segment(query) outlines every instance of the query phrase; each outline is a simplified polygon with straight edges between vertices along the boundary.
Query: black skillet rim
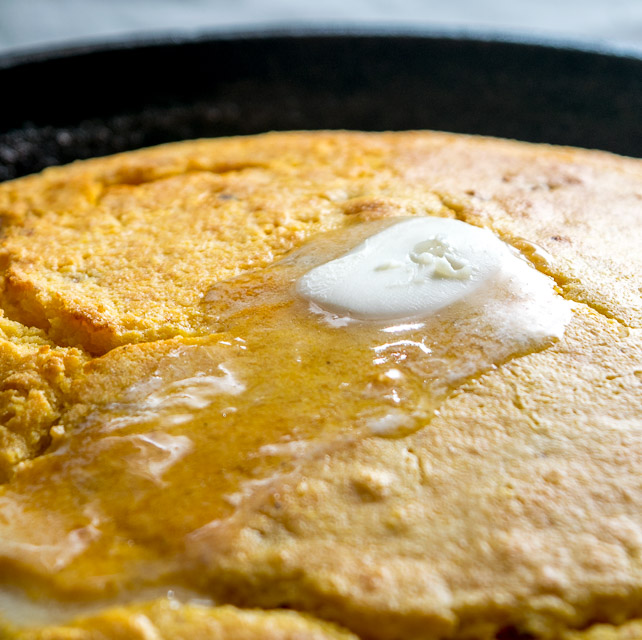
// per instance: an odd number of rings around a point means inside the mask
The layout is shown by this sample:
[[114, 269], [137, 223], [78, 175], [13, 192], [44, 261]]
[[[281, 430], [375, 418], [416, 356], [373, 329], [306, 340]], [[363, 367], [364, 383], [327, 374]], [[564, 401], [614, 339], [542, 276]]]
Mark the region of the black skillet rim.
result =
[[[509, 34], [410, 28], [295, 27], [146, 34], [10, 52], [0, 56], [0, 84], [10, 96], [0, 120], [0, 179], [16, 177], [53, 164], [187, 138], [255, 133], [277, 129], [354, 129], [375, 130], [428, 128], [574, 146], [590, 147], [632, 156], [642, 156], [642, 50], [584, 41], [548, 39]], [[100, 112], [98, 99], [90, 98], [92, 77], [64, 77], [64, 69], [80, 69], [93, 63], [102, 73], [103, 95], [113, 101]], [[201, 92], [172, 63], [181, 58], [198, 64], [192, 71], [209, 74]], [[198, 57], [198, 53], [237, 56], [231, 66], [209, 69]], [[143, 89], [131, 83], [140, 70], [148, 69], [151, 79], [139, 75]], [[127, 89], [141, 92], [128, 104]], [[110, 78], [110, 60], [121, 69]], [[164, 86], [164, 66], [172, 69]], [[128, 87], [118, 84], [130, 74]], [[160, 69], [152, 68], [155, 59], [160, 59]], [[113, 82], [112, 90], [104, 89], [105, 82]], [[145, 103], [148, 88], [153, 94]]]

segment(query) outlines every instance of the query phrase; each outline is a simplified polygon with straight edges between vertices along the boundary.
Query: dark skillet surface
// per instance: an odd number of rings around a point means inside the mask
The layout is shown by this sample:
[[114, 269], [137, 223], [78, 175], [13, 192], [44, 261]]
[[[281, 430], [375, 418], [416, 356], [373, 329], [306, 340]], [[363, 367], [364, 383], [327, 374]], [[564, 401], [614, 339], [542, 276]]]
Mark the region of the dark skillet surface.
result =
[[614, 55], [603, 52], [507, 41], [419, 35], [325, 34], [256, 34], [216, 35], [188, 40], [162, 39], [151, 42], [134, 41], [0, 59], [0, 85], [3, 94], [0, 122], [0, 181], [21, 176], [55, 164], [182, 139], [296, 129], [325, 129], [393, 130], [425, 128], [602, 149], [636, 157], [642, 156], [642, 57]]

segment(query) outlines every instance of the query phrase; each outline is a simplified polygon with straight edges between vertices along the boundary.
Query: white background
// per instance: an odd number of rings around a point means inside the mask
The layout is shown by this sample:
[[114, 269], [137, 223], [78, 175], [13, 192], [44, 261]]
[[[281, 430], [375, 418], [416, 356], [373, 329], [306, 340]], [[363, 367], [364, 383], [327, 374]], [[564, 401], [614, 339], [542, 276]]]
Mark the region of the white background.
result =
[[642, 0], [544, 0], [538, 1], [496, 0], [212, 0], [0, 0], [0, 53], [17, 52], [37, 48], [66, 45], [95, 40], [110, 40], [127, 35], [164, 33], [171, 31], [191, 33], [203, 31], [292, 26], [405, 27], [503, 34], [568, 41], [584, 41], [642, 52]]

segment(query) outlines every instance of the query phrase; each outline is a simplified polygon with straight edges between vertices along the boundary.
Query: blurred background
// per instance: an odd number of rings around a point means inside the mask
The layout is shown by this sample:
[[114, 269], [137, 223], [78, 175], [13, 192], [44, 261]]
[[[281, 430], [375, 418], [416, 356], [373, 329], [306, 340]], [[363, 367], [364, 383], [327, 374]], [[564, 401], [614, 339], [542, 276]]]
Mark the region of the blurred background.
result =
[[312, 27], [381, 27], [447, 30], [459, 32], [493, 34], [499, 33], [532, 39], [583, 41], [609, 47], [642, 50], [642, 0], [450, 0], [323, 0], [319, 1], [295, 0], [0, 0], [0, 54], [44, 47], [58, 46], [95, 40], [116, 39], [122, 36], [174, 32], [192, 33], [210, 31], [301, 26]]

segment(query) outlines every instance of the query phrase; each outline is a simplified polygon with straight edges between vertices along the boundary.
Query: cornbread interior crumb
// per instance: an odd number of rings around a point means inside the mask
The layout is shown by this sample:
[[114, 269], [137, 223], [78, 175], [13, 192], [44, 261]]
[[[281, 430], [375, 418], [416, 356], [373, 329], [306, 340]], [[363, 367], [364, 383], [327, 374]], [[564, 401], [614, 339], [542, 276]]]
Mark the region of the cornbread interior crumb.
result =
[[[381, 133], [317, 132], [185, 142], [78, 163], [0, 185], [0, 586], [39, 610], [41, 618], [10, 619], [0, 596], [0, 635], [18, 639], [125, 638], [457, 638], [473, 640], [625, 640], [642, 637], [642, 252], [642, 162], [598, 152], [430, 132]], [[451, 217], [493, 230], [553, 280], [559, 294], [576, 305], [564, 338], [543, 350], [518, 355], [455, 388], [424, 428], [399, 438], [361, 437], [328, 446], [262, 485], [254, 467], [241, 457], [233, 472], [248, 476], [248, 493], [233, 498], [225, 515], [202, 496], [229, 487], [200, 454], [217, 437], [231, 460], [241, 436], [200, 421], [199, 440], [158, 428], [160, 411], [180, 397], [181, 362], [208, 354], [219, 385], [236, 394], [235, 362], [246, 357], [227, 315], [214, 316], [208, 298], [216, 287], [265, 270], [306, 241], [328, 231], [347, 233], [362, 222], [417, 214]], [[86, 433], [129, 423], [156, 425], [149, 433], [101, 436], [99, 456], [83, 459]], [[165, 370], [177, 393], [168, 400], [152, 383]], [[187, 451], [199, 466], [165, 472]], [[296, 400], [297, 378], [278, 381]], [[193, 595], [175, 599], [166, 594], [180, 588]], [[267, 445], [256, 438], [254, 458]]]

